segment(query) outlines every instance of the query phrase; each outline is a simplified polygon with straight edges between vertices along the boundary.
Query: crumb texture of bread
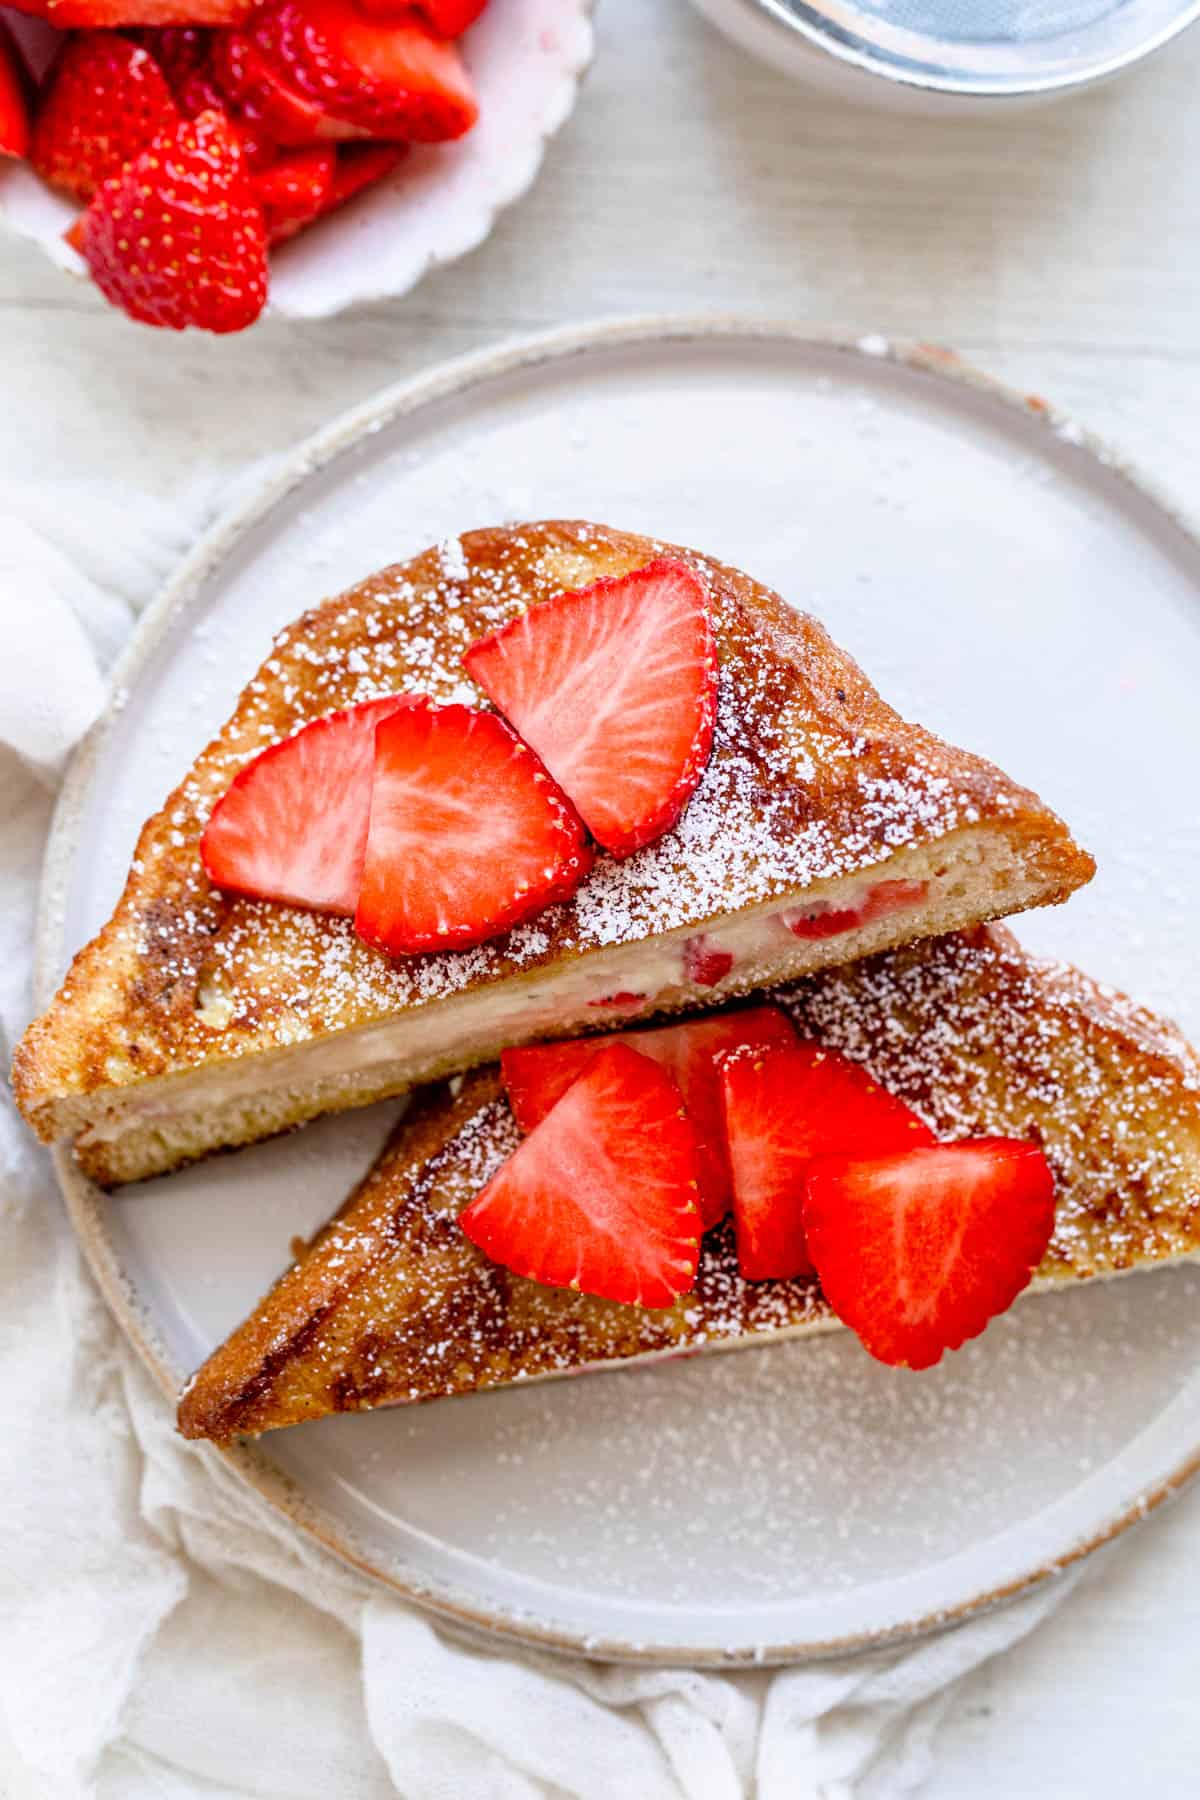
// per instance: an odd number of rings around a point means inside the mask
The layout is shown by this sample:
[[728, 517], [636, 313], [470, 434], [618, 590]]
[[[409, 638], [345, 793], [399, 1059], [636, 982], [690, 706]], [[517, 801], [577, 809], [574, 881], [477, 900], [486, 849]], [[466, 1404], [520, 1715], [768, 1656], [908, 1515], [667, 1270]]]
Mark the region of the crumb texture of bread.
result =
[[[696, 1289], [667, 1310], [649, 1312], [530, 1282], [485, 1259], [458, 1228], [458, 1214], [519, 1141], [496, 1071], [481, 1071], [464, 1079], [456, 1096], [439, 1087], [421, 1096], [360, 1188], [244, 1323], [198, 1372], [182, 1396], [179, 1419], [183, 1434], [225, 1440], [344, 1411], [444, 1397], [519, 1382], [598, 1370], [675, 1352], [743, 1347], [833, 1328], [837, 1324], [815, 1281], [744, 1282], [729, 1220], [706, 1235]], [[1056, 1233], [1033, 1286], [1056, 1287], [1200, 1255], [1200, 1063], [1172, 1027], [1074, 971], [1033, 959], [1008, 932], [993, 926], [925, 942], [821, 973], [775, 995], [801, 1031], [857, 1060], [920, 1111], [943, 1138], [1009, 1134], [1041, 1142], [1056, 1174]]]
[[[372, 1054], [373, 1076], [352, 1073], [338, 1057], [347, 1036], [516, 984], [558, 981], [570, 965], [618, 955], [796, 895], [831, 905], [838, 886], [864, 874], [939, 880], [926, 904], [824, 945], [782, 946], [771, 965], [752, 959], [732, 976], [719, 998], [898, 942], [1065, 898], [1094, 872], [1091, 860], [1044, 804], [989, 764], [900, 719], [817, 623], [741, 573], [697, 553], [585, 523], [555, 522], [475, 532], [386, 570], [305, 615], [281, 632], [227, 724], [143, 832], [114, 918], [76, 958], [53, 1004], [29, 1029], [14, 1058], [14, 1086], [21, 1109], [44, 1139], [79, 1138], [84, 1169], [106, 1185], [160, 1172], [199, 1155], [285, 1129], [334, 1106], [361, 1104], [438, 1073], [438, 1055]], [[436, 702], [483, 703], [460, 663], [471, 642], [564, 588], [623, 573], [664, 552], [687, 558], [709, 593], [721, 670], [714, 750], [699, 787], [672, 831], [626, 861], [602, 856], [574, 899], [473, 950], [391, 959], [360, 942], [349, 920], [223, 895], [206, 882], [198, 845], [212, 806], [252, 756], [328, 711], [394, 691], [425, 692]], [[463, 1068], [499, 1047], [481, 1031], [453, 1054]], [[656, 984], [654, 1003], [665, 1010], [697, 1000], [677, 982]], [[315, 1073], [299, 1053], [337, 1040]], [[441, 1044], [458, 1044], [446, 1021]]]

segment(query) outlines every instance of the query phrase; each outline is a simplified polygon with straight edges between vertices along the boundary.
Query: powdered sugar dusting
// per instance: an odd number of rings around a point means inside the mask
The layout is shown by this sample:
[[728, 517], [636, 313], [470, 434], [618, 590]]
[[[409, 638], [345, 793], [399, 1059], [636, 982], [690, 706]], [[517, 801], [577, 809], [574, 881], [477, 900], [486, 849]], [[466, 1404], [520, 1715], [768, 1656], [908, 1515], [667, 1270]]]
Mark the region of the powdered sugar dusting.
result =
[[778, 996], [800, 1029], [865, 1064], [882, 1084], [911, 1103], [943, 1138], [1002, 1134], [1041, 1142], [1057, 1178], [1057, 1222], [1047, 1272], [1108, 1273], [1145, 1259], [1193, 1252], [1200, 1247], [1200, 1062], [1173, 1028], [1075, 972], [1029, 958], [1006, 933], [991, 930], [930, 942], [817, 975]]
[[[417, 1408], [329, 1427], [324, 1447], [336, 1448], [338, 1430], [380, 1446], [381, 1468], [427, 1470], [420, 1503], [446, 1537], [514, 1572], [600, 1596], [681, 1609], [676, 1630], [719, 1629], [727, 1616], [732, 1643], [746, 1643], [745, 1613], [759, 1607], [768, 1642], [779, 1642], [781, 1603], [805, 1604], [864, 1582], [913, 1573], [1028, 1516], [1103, 1465], [1137, 1430], [1197, 1340], [1180, 1323], [1200, 1294], [1200, 1270], [1180, 1275], [1176, 1306], [1157, 1306], [1135, 1283], [1022, 1305], [942, 1365], [918, 1376], [872, 1363], [848, 1334], [612, 1374], [604, 1380], [513, 1390], [483, 1406]], [[487, 1505], [458, 1517], [453, 1493], [473, 1476], [486, 1481]], [[1136, 1389], [1113, 1379], [1136, 1343], [1141, 1373]]]
[[452, 538], [444, 541], [440, 548], [441, 561], [447, 580], [454, 582], [466, 581], [469, 577], [469, 565], [462, 546], [461, 539]]
[[[867, 1065], [882, 1083], [917, 1107], [943, 1139], [1004, 1134], [1042, 1142], [1057, 1177], [1058, 1224], [1043, 1273], [1056, 1278], [1115, 1273], [1142, 1261], [1200, 1250], [1200, 1063], [1170, 1028], [1072, 972], [1033, 960], [1003, 931], [982, 930], [918, 945], [814, 976], [775, 996], [803, 1032]], [[829, 1309], [813, 1280], [747, 1283], [738, 1272], [733, 1226], [727, 1221], [706, 1236], [695, 1290], [665, 1314], [611, 1306], [585, 1297], [527, 1286], [532, 1297], [517, 1321], [506, 1322], [505, 1379], [519, 1379], [600, 1361], [829, 1323]], [[509, 1109], [498, 1097], [453, 1137], [422, 1202], [456, 1214], [499, 1163], [486, 1160], [489, 1139], [509, 1150], [515, 1142]], [[468, 1382], [492, 1379], [485, 1345]], [[473, 1276], [465, 1264], [460, 1271], [468, 1292]], [[467, 1320], [460, 1294], [455, 1317]]]
[[[944, 1138], [1008, 1134], [1041, 1142], [1056, 1174], [1058, 1223], [1041, 1275], [1057, 1281], [1118, 1273], [1145, 1261], [1194, 1254], [1200, 1246], [1200, 1065], [1149, 1017], [1070, 973], [1030, 960], [1006, 934], [981, 930], [825, 972], [775, 996], [802, 1031], [866, 1064], [884, 1085], [916, 1106]], [[747, 1282], [739, 1272], [733, 1223], [728, 1219], [705, 1235], [695, 1289], [664, 1311], [623, 1306], [514, 1277], [481, 1255], [458, 1228], [458, 1215], [518, 1145], [518, 1133], [494, 1073], [472, 1076], [452, 1103], [402, 1128], [353, 1207], [312, 1258], [318, 1267], [363, 1260], [366, 1272], [348, 1303], [299, 1355], [300, 1388], [326, 1388], [334, 1411], [509, 1385], [628, 1359], [825, 1328], [835, 1322], [815, 1280]], [[370, 1341], [371, 1369], [364, 1372], [362, 1340]]]
[[[537, 967], [707, 921], [878, 864], [893, 851], [940, 837], [985, 815], [1003, 817], [1028, 801], [988, 767], [900, 723], [814, 624], [700, 557], [689, 558], [708, 590], [720, 664], [718, 709], [712, 757], [678, 823], [657, 842], [621, 863], [603, 854], [572, 902], [551, 907], [534, 922], [468, 951], [391, 959], [359, 942], [348, 920], [224, 898], [209, 890], [199, 867], [198, 841], [212, 806], [247, 759], [316, 716], [389, 693], [422, 692], [438, 703], [483, 703], [460, 662], [470, 643], [552, 593], [635, 565], [665, 547], [587, 527], [528, 527], [451, 539], [415, 562], [388, 570], [286, 628], [246, 690], [235, 718], [193, 769], [170, 805], [170, 829], [153, 828], [141, 848], [147, 905], [137, 929], [171, 980], [166, 984], [168, 1067], [208, 1053], [217, 1028], [221, 1056], [232, 1058], [378, 1018]], [[153, 1022], [139, 1019], [139, 1073], [153, 1073]], [[194, 1036], [179, 1000], [190, 982], [200, 997]]]

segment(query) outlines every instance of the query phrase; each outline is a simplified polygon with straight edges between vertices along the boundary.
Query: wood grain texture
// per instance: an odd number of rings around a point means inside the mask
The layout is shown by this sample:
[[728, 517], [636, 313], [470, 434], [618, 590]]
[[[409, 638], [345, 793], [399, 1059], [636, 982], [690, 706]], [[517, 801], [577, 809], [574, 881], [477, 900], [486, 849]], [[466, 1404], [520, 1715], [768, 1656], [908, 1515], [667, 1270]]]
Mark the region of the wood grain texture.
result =
[[[536, 188], [474, 256], [428, 280], [409, 299], [320, 325], [265, 324], [238, 341], [161, 338], [130, 325], [19, 242], [0, 244], [0, 484], [52, 506], [64, 487], [112, 482], [157, 501], [187, 499], [201, 519], [219, 486], [253, 458], [278, 450], [384, 383], [502, 337], [589, 316], [681, 307], [742, 309], [950, 343], [1000, 376], [1049, 395], [1114, 440], [1190, 506], [1200, 477], [1200, 237], [1194, 193], [1200, 153], [1200, 30], [1120, 84], [1044, 110], [967, 122], [930, 122], [862, 113], [808, 94], [730, 49], [679, 0], [599, 0], [599, 57], [574, 118], [552, 149]], [[1194, 1490], [1105, 1558], [1057, 1617], [1030, 1642], [971, 1678], [955, 1697], [937, 1750], [929, 1800], [1153, 1794], [1164, 1800], [1195, 1794], [1200, 1737], [1193, 1673], [1200, 1655], [1200, 1609], [1189, 1573], [1200, 1559], [1200, 1490]], [[105, 571], [105, 545], [79, 547], [89, 568]]]

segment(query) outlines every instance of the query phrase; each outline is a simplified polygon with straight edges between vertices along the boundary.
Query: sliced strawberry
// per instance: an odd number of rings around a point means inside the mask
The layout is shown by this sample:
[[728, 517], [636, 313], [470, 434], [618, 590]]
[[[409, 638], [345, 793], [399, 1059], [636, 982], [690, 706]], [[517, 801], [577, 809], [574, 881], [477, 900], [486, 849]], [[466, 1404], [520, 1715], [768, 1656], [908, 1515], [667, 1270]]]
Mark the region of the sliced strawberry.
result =
[[182, 116], [193, 119], [206, 110], [224, 111], [237, 130], [248, 170], [256, 171], [277, 159], [278, 146], [259, 121], [246, 118], [235, 110], [217, 79], [213, 54], [229, 33], [200, 28], [168, 27], [140, 29], [126, 34], [147, 49], [158, 61]]
[[438, 36], [445, 39], [453, 39], [462, 35], [477, 19], [485, 9], [488, 0], [355, 0], [361, 10], [372, 18], [395, 20], [410, 16], [415, 12], [420, 14]]
[[923, 881], [889, 880], [877, 884], [871, 888], [864, 902], [855, 909], [834, 909], [820, 904], [808, 909], [801, 906], [785, 911], [780, 915], [783, 922], [794, 935], [805, 940], [817, 940], [833, 937], [920, 902], [924, 899], [928, 890], [928, 883]]
[[280, 77], [247, 33], [232, 31], [217, 34], [212, 47], [212, 68], [215, 81], [236, 117], [282, 146], [299, 146], [358, 135], [353, 127], [331, 119], [319, 103], [301, 93]]
[[616, 1042], [636, 1045], [645, 1054], [653, 1055], [653, 1047], [646, 1041], [656, 1034], [648, 1032], [618, 1034], [597, 1038], [583, 1038], [505, 1049], [501, 1057], [502, 1076], [516, 1122], [523, 1133], [529, 1134], [538, 1126], [604, 1047]]
[[687, 981], [697, 986], [710, 987], [718, 985], [732, 970], [735, 958], [731, 952], [721, 950], [712, 945], [703, 933], [696, 937], [686, 940], [684, 947], [684, 974]]
[[241, 770], [212, 813], [201, 842], [201, 856], [207, 874], [215, 886], [249, 896], [353, 917], [357, 902], [366, 847], [377, 726], [401, 709], [422, 704], [410, 696], [386, 696], [319, 718], [256, 757]]
[[670, 828], [698, 783], [711, 749], [716, 699], [716, 660], [704, 586], [688, 565], [663, 557], [624, 577], [602, 581], [535, 606], [507, 626], [470, 647], [463, 660], [468, 672], [543, 760], [571, 798], [598, 842], [617, 856], [629, 855]]
[[[208, 29], [188, 26], [134, 28], [123, 35], [147, 51], [155, 60], [181, 112], [190, 117], [210, 107], [221, 108], [222, 102], [215, 88], [208, 82], [212, 34]], [[198, 79], [203, 85], [204, 103], [194, 109], [184, 104], [184, 97]]]
[[721, 1067], [721, 1100], [732, 1178], [739, 1265], [746, 1279], [784, 1279], [814, 1272], [805, 1241], [802, 1209], [807, 1168], [814, 1157], [839, 1152], [873, 1156], [935, 1142], [933, 1132], [905, 1105], [878, 1085], [861, 1065], [810, 1042], [792, 1042], [750, 1052], [733, 1051]]
[[231, 124], [236, 131], [242, 147], [244, 161], [248, 171], [252, 176], [267, 168], [279, 159], [282, 152], [279, 143], [268, 134], [260, 122], [250, 120], [226, 109]]
[[346, 204], [359, 193], [393, 171], [408, 152], [408, 146], [364, 143], [308, 147], [278, 156], [256, 177], [255, 184], [266, 219], [271, 244], [290, 237]]
[[[429, 142], [458, 138], [473, 126], [479, 109], [455, 46], [433, 35], [414, 12], [395, 22], [381, 22], [366, 16], [351, 0], [273, 0], [256, 13], [243, 37], [257, 51], [260, 63], [287, 91], [305, 99], [338, 126], [376, 137]], [[327, 127], [320, 135], [336, 135]]]
[[7, 0], [14, 10], [40, 18], [60, 29], [102, 29], [134, 27], [207, 26], [215, 27], [238, 25], [253, 12], [255, 0]]
[[652, 1059], [618, 1043], [597, 1051], [583, 1075], [459, 1217], [464, 1231], [481, 1250], [516, 1273], [547, 1285], [570, 1287], [611, 1300], [649, 1307], [666, 1307], [695, 1284], [701, 1225], [696, 1203], [697, 1161], [694, 1131], [685, 1114], [678, 1085]]
[[582, 823], [535, 756], [496, 715], [453, 705], [407, 709], [382, 723], [378, 729], [368, 839], [355, 927], [366, 941], [394, 955], [468, 946], [484, 941], [573, 893], [592, 864]]
[[83, 253], [93, 278], [108, 299], [142, 322], [173, 329], [195, 327], [221, 333], [242, 329], [256, 320], [266, 302], [268, 281], [265, 227], [250, 185], [239, 137], [224, 115], [210, 110], [160, 133], [123, 171], [101, 185], [83, 218]]
[[23, 159], [30, 154], [31, 135], [30, 122], [30, 81], [24, 60], [16, 43], [4, 22], [0, 17], [0, 155]]
[[804, 1219], [809, 1249], [827, 1300], [873, 1356], [886, 1363], [918, 1369], [934, 1365], [944, 1352], [977, 1335], [1024, 1290], [1047, 1248], [1054, 1228], [1054, 1181], [1041, 1149], [1033, 1144], [995, 1138], [918, 1149], [870, 1160], [842, 1156], [814, 1161], [807, 1178]]
[[775, 1007], [765, 1006], [685, 1022], [671, 1026], [506, 1050], [502, 1056], [503, 1077], [515, 1117], [522, 1131], [532, 1132], [602, 1048], [615, 1042], [628, 1044], [663, 1065], [677, 1082], [697, 1136], [700, 1205], [705, 1230], [722, 1219], [731, 1202], [731, 1185], [721, 1109], [719, 1062], [724, 1055], [745, 1048], [794, 1043], [794, 1032], [785, 1015]]
[[284, 154], [252, 176], [252, 186], [263, 212], [269, 243], [273, 245], [293, 236], [317, 219], [331, 204], [336, 158], [333, 146], [312, 146]]
[[212, 69], [212, 49], [217, 35], [209, 29], [185, 26], [143, 28], [126, 34], [148, 51], [155, 59], [163, 73], [178, 108], [184, 117], [193, 118], [206, 109], [227, 110], [225, 98], [217, 84]]
[[47, 182], [86, 204], [104, 181], [117, 174], [162, 132], [178, 123], [180, 115], [165, 77], [150, 52], [113, 31], [83, 32], [66, 40], [51, 72], [35, 125], [32, 147], [33, 165]]
[[345, 204], [359, 193], [389, 175], [408, 154], [408, 145], [400, 144], [346, 143], [339, 145], [329, 204], [325, 211], [331, 211]]
[[416, 10], [425, 16], [436, 33], [445, 38], [456, 38], [461, 35], [475, 22], [485, 9], [488, 0], [414, 0]]

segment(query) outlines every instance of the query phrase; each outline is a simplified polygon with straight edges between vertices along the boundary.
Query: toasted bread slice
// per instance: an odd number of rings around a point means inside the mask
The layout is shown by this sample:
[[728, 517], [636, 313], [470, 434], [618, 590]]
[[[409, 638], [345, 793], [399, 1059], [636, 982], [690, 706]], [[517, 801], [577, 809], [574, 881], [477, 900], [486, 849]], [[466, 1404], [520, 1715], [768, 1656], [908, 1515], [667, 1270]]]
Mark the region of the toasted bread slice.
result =
[[[503, 1046], [745, 992], [884, 947], [1067, 897], [1095, 868], [1054, 814], [992, 766], [899, 719], [818, 625], [742, 574], [696, 554], [587, 524], [552, 523], [474, 533], [377, 576], [285, 629], [225, 728], [143, 832], [114, 918], [76, 959], [51, 1009], [30, 1027], [14, 1062], [19, 1105], [44, 1139], [74, 1139], [82, 1168], [103, 1185], [132, 1180], [491, 1059]], [[721, 668], [715, 749], [700, 786], [672, 831], [625, 862], [602, 856], [573, 901], [472, 950], [392, 959], [358, 941], [349, 920], [224, 896], [206, 881], [197, 844], [213, 804], [250, 757], [315, 717], [376, 695], [407, 690], [480, 703], [460, 660], [475, 638], [558, 591], [630, 571], [665, 550], [687, 557], [708, 588]], [[690, 975], [695, 944], [730, 953], [730, 972], [714, 991]], [[820, 913], [822, 936], [797, 937], [780, 919], [795, 907]]]
[[[225, 1440], [327, 1415], [620, 1366], [677, 1352], [742, 1347], [830, 1329], [838, 1324], [814, 1279], [748, 1283], [739, 1275], [730, 1221], [706, 1235], [696, 1289], [667, 1310], [647, 1311], [533, 1283], [489, 1262], [458, 1228], [457, 1215], [519, 1141], [497, 1074], [493, 1069], [467, 1077], [455, 1096], [441, 1088], [420, 1098], [361, 1187], [246, 1321], [200, 1370], [182, 1397], [178, 1419], [184, 1435]], [[802, 1030], [861, 1062], [948, 1138], [997, 1134], [1040, 1139], [1057, 1177], [1057, 1219], [1054, 1237], [1030, 1292], [1200, 1256], [1200, 1061], [1170, 1026], [1073, 970], [1034, 960], [1001, 928], [982, 928], [828, 970], [776, 995]]]

